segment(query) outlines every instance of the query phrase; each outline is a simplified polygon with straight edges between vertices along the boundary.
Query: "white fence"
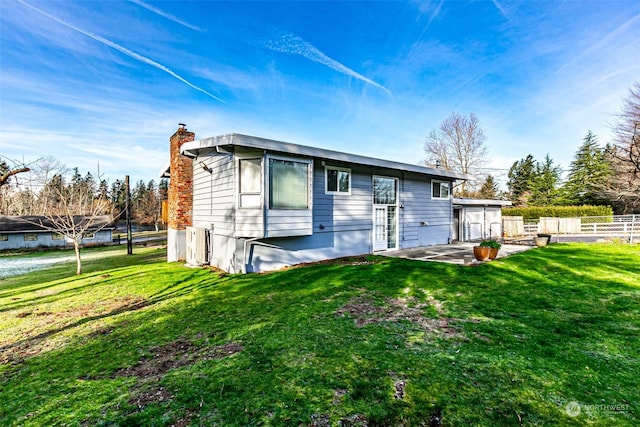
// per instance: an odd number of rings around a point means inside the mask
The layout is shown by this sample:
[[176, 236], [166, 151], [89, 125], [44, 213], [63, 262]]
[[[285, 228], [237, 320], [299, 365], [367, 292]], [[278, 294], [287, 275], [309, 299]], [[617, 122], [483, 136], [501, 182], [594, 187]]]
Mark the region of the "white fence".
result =
[[530, 236], [540, 233], [544, 234], [563, 235], [593, 236], [612, 237], [621, 237], [628, 238], [631, 243], [634, 239], [640, 239], [640, 215], [620, 215], [616, 216], [581, 217], [577, 218], [541, 218], [537, 221], [525, 223], [522, 217], [515, 217], [503, 216], [503, 229], [506, 237]]

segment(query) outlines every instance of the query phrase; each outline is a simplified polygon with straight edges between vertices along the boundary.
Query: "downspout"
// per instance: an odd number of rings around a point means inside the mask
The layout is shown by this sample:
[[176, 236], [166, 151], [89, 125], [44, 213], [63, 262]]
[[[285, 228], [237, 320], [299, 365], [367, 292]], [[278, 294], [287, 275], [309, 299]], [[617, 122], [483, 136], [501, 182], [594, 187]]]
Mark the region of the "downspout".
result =
[[248, 262], [247, 255], [249, 244], [250, 244], [262, 238], [260, 237], [256, 237], [254, 238], [250, 238], [245, 240], [243, 244], [243, 258], [242, 271], [245, 275], [247, 272], [247, 268]]

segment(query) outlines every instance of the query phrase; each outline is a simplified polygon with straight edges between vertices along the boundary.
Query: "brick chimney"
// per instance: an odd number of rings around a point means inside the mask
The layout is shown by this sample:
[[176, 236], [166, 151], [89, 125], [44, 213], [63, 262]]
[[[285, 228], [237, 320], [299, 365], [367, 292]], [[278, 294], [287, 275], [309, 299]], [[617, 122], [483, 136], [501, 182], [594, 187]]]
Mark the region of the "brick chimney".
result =
[[169, 262], [186, 260], [186, 227], [192, 226], [193, 186], [193, 160], [180, 154], [180, 148], [185, 142], [195, 141], [195, 133], [189, 132], [184, 124], [179, 124], [179, 128], [170, 138], [170, 178], [168, 190], [168, 212], [167, 257]]

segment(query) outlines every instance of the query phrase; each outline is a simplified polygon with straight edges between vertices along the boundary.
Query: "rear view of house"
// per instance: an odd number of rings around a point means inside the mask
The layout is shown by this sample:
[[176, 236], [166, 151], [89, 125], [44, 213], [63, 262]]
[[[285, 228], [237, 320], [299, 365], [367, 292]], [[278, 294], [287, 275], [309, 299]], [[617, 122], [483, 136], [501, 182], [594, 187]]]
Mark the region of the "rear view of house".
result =
[[467, 178], [459, 173], [237, 134], [224, 135], [198, 140], [182, 125], [171, 139], [171, 161], [163, 176], [171, 178], [169, 188], [168, 261], [184, 260], [197, 264], [210, 264], [232, 273], [267, 271], [299, 263], [449, 242], [452, 237], [453, 210], [451, 193], [454, 182]]

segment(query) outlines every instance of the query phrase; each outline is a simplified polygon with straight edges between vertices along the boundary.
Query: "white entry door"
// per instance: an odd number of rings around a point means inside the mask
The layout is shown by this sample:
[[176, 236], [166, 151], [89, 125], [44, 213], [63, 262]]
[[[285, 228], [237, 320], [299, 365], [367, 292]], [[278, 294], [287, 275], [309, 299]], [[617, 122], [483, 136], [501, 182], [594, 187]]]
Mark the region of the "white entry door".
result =
[[388, 238], [387, 215], [387, 206], [374, 206], [373, 219], [373, 251], [386, 250], [388, 247]]
[[373, 250], [377, 251], [397, 248], [398, 234], [398, 219], [397, 215], [398, 201], [398, 179], [390, 177], [373, 176]]

